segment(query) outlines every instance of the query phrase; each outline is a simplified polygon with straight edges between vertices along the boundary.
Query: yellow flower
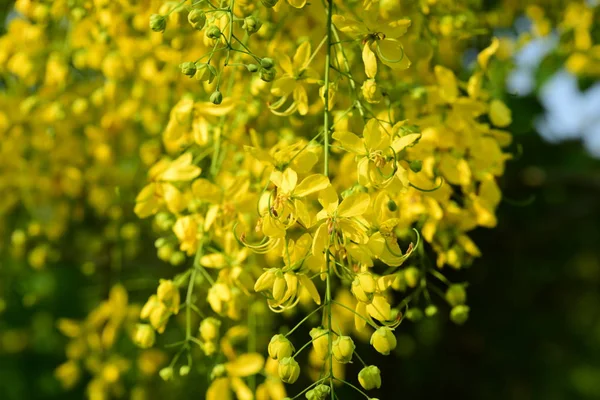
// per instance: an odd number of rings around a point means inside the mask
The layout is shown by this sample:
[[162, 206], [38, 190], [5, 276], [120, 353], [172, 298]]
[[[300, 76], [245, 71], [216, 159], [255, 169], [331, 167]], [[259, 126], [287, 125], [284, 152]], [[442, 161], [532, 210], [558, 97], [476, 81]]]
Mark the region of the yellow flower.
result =
[[377, 73], [377, 66], [376, 55], [384, 64], [393, 69], [397, 70], [406, 69], [410, 66], [410, 62], [404, 51], [402, 43], [397, 39], [405, 34], [411, 23], [409, 19], [401, 19], [389, 21], [380, 20], [373, 17], [373, 13], [367, 13], [364, 21], [359, 21], [343, 15], [333, 15], [333, 22], [338, 29], [355, 39], [362, 41], [363, 47], [362, 56], [365, 67], [365, 72], [368, 78], [374, 78]]
[[[318, 83], [319, 75], [313, 68], [309, 67], [311, 61], [311, 47], [310, 42], [304, 41], [298, 48], [292, 60], [285, 53], [279, 57], [279, 65], [284, 71], [283, 75], [273, 82], [271, 89], [271, 93], [276, 96], [281, 98], [269, 106], [272, 112], [277, 115], [284, 116], [290, 115], [296, 111], [301, 115], [306, 115], [309, 109], [308, 104], [308, 95], [303, 83], [310, 84]], [[286, 102], [290, 95], [293, 95], [293, 101], [289, 107], [284, 111], [278, 111]]]

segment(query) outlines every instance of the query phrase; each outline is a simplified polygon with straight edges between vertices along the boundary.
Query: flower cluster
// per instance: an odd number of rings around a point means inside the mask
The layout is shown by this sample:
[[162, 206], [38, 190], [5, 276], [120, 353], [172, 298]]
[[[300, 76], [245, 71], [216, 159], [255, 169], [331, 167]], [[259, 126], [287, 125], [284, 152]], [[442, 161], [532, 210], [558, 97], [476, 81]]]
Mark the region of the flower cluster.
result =
[[[488, 92], [488, 69], [501, 43], [495, 38], [479, 53], [475, 68], [465, 77], [456, 55], [464, 52], [464, 40], [487, 30], [468, 2], [423, 2], [411, 5], [392, 2], [301, 2], [232, 0], [166, 3], [149, 18], [150, 29], [181, 41], [190, 57], [178, 65], [183, 78], [198, 82], [195, 89], [183, 95], [173, 108], [163, 136], [165, 154], [148, 170], [149, 184], [137, 195], [135, 211], [142, 218], [153, 216], [162, 237], [156, 243], [163, 260], [188, 259], [190, 266], [170, 281], [163, 281], [141, 312], [159, 334], [165, 330], [170, 315], [179, 311], [178, 287], [185, 292], [186, 333], [178, 355], [198, 346], [207, 355], [235, 362], [241, 358], [253, 358], [244, 374], [215, 363], [207, 397], [235, 395], [244, 399], [247, 388], [261, 399], [282, 399], [283, 387], [277, 386], [276, 394], [262, 386], [278, 381], [294, 384], [302, 374], [298, 355], [307, 348], [314, 383], [300, 393], [313, 400], [331, 397], [341, 382], [363, 392], [344, 378], [344, 365], [359, 358], [354, 340], [366, 338], [377, 352], [388, 356], [397, 346], [394, 331], [402, 321], [431, 317], [438, 311], [433, 294], [451, 306], [449, 316], [455, 323], [465, 323], [469, 313], [464, 283], [452, 283], [439, 271], [446, 266], [461, 269], [481, 254], [467, 233], [478, 226], [494, 227], [501, 194], [496, 179], [503, 174], [511, 137], [504, 129], [511, 124], [511, 113], [502, 100]], [[308, 314], [294, 329], [274, 334], [267, 347], [270, 360], [265, 365], [252, 351], [232, 356], [225, 338], [217, 345], [218, 325], [236, 329], [256, 318], [255, 309], [265, 302], [271, 312], [288, 314], [300, 305]], [[381, 371], [374, 365], [364, 365], [357, 380], [365, 390], [381, 387]], [[297, 329], [320, 314], [305, 346], [292, 344]], [[267, 377], [259, 386], [254, 375], [262, 370]], [[160, 300], [167, 284], [170, 301]]]

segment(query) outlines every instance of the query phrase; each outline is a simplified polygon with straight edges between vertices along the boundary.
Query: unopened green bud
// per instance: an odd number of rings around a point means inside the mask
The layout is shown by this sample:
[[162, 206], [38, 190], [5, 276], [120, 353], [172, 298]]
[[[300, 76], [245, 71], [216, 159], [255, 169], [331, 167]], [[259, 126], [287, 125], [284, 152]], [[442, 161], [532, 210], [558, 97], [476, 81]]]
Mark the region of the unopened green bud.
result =
[[450, 314], [450, 319], [455, 323], [459, 325], [461, 325], [465, 323], [468, 319], [470, 309], [468, 306], [464, 305], [458, 305], [454, 307], [453, 307]]
[[205, 33], [206, 37], [210, 38], [211, 39], [218, 39], [221, 35], [221, 30], [216, 25], [213, 25], [209, 26]]
[[423, 317], [423, 313], [421, 309], [417, 308], [411, 308], [406, 311], [406, 318], [410, 320], [411, 321], [416, 322], [422, 319]]
[[451, 306], [463, 305], [466, 301], [466, 291], [464, 285], [460, 284], [451, 284], [448, 288], [445, 294], [446, 299]]
[[366, 390], [370, 390], [381, 387], [381, 380], [380, 369], [376, 366], [371, 365], [363, 368], [358, 375], [358, 380], [362, 387]]
[[181, 251], [177, 251], [172, 254], [169, 260], [169, 263], [174, 266], [178, 266], [181, 265], [185, 262], [186, 258], [185, 254]]
[[387, 204], [389, 211], [393, 212], [397, 211], [398, 207], [395, 201], [394, 201], [390, 199]]
[[249, 64], [246, 66], [249, 72], [253, 73], [258, 71], [259, 70], [259, 66], [255, 64]]
[[434, 305], [430, 305], [425, 308], [425, 315], [428, 317], [432, 317], [437, 314], [438, 310], [438, 308]]
[[406, 282], [409, 287], [414, 288], [416, 287], [419, 281], [420, 273], [420, 272], [416, 267], [412, 266], [407, 268], [406, 268], [404, 272], [404, 277]]
[[167, 244], [167, 240], [164, 238], [157, 238], [159, 239], [155, 240], [154, 244], [157, 249], [162, 247]]
[[261, 0], [261, 2], [265, 7], [270, 8], [274, 7], [278, 2], [280, 0]]
[[211, 102], [216, 105], [218, 105], [222, 103], [223, 97], [221, 92], [217, 90], [213, 92], [210, 97], [210, 102]]
[[244, 22], [242, 28], [247, 31], [248, 34], [250, 35], [257, 32], [261, 27], [262, 26], [262, 22], [257, 18], [253, 16], [249, 16], [244, 19]]
[[156, 32], [162, 32], [165, 30], [167, 21], [165, 16], [164, 16], [157, 14], [152, 14], [150, 17], [150, 29]]
[[197, 30], [202, 30], [204, 27], [206, 23], [206, 16], [204, 12], [204, 11], [198, 9], [194, 9], [189, 12], [188, 17], [188, 21], [193, 28]]
[[420, 160], [412, 160], [414, 161], [410, 161], [409, 166], [412, 171], [416, 173], [420, 172], [422, 168], [422, 161]]
[[321, 384], [317, 386], [313, 389], [308, 391], [305, 395], [305, 397], [309, 400], [326, 400], [329, 396], [330, 391], [331, 389], [329, 385]]
[[174, 374], [173, 368], [171, 367], [166, 367], [162, 369], [159, 372], [160, 377], [165, 381], [168, 381], [172, 379]]
[[196, 72], [194, 78], [199, 81], [205, 81], [211, 84], [216, 75], [216, 69], [211, 65], [204, 63], [200, 64], [196, 64]]
[[180, 65], [180, 68], [183, 74], [190, 77], [194, 76], [196, 72], [196, 64], [193, 62], [185, 62]]
[[213, 369], [211, 372], [211, 379], [213, 380], [224, 376], [225, 375], [227, 371], [225, 365], [221, 364], [217, 364]]
[[263, 81], [268, 82], [272, 82], [275, 78], [276, 74], [276, 70], [273, 68], [269, 69], [261, 68], [259, 74], [260, 77]]
[[168, 244], [166, 244], [158, 248], [157, 254], [159, 259], [166, 262], [170, 261], [170, 259], [174, 251], [173, 247]]
[[180, 376], [186, 376], [188, 375], [190, 371], [190, 367], [187, 365], [183, 365], [185, 366], [181, 366], [179, 372]]
[[269, 69], [273, 68], [275, 65], [274, 59], [266, 57], [262, 59], [261, 59], [260, 63], [262, 68]]

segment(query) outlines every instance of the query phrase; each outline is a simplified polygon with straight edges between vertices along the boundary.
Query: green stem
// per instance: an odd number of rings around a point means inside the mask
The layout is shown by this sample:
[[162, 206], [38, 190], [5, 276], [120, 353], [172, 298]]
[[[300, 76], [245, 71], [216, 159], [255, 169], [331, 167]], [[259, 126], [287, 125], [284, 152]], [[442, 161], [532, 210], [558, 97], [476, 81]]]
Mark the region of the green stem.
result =
[[[333, 0], [326, 0], [328, 4], [327, 17], [327, 44], [325, 60], [324, 89], [324, 115], [323, 124], [324, 146], [324, 175], [329, 176], [330, 118], [329, 90], [331, 62], [332, 40], [333, 24], [332, 20], [333, 14]], [[326, 290], [325, 301], [327, 317], [329, 365], [329, 384], [331, 391], [331, 400], [335, 398], [333, 381], [334, 377], [333, 364], [333, 356], [332, 349], [333, 345], [332, 326], [332, 312], [331, 307], [332, 303], [331, 284], [331, 275], [329, 255], [329, 249], [325, 251], [327, 275], [326, 278]]]
[[320, 306], [314, 310], [305, 317], [291, 330], [285, 335], [286, 337], [290, 335], [298, 328], [307, 320], [313, 315], [320, 310], [324, 306]]

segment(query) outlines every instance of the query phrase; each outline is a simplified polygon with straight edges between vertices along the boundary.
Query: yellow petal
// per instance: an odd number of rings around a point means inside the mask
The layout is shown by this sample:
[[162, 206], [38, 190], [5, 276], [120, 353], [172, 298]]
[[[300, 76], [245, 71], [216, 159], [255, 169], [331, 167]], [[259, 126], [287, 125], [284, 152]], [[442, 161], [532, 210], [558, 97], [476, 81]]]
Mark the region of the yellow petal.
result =
[[437, 65], [434, 70], [436, 77], [440, 90], [440, 95], [445, 101], [449, 102], [453, 102], [457, 98], [459, 93], [458, 86], [455, 74], [450, 70], [444, 67]]
[[202, 173], [200, 168], [192, 164], [192, 154], [188, 152], [189, 153], [185, 153], [175, 160], [170, 163], [168, 168], [161, 174], [160, 179], [164, 181], [188, 181], [193, 179]]
[[494, 99], [490, 104], [490, 109], [489, 114], [491, 122], [496, 126], [501, 127], [506, 127], [512, 123], [512, 114], [510, 109], [500, 100]]
[[405, 34], [411, 24], [411, 20], [406, 18], [403, 19], [393, 20], [384, 24], [380, 27], [378, 27], [381, 31], [388, 38], [397, 38]]
[[392, 147], [396, 153], [398, 153], [405, 149], [408, 146], [410, 146], [416, 142], [421, 136], [421, 134], [417, 133], [412, 133], [414, 134], [409, 134], [401, 137], [393, 141], [392, 146]]
[[310, 295], [317, 305], [321, 305], [321, 299], [318, 291], [313, 281], [307, 277], [308, 276], [302, 274], [298, 276], [303, 287], [306, 288]]
[[332, 186], [328, 186], [328, 187], [320, 192], [318, 199], [320, 204], [321, 204], [328, 215], [333, 215], [338, 206], [338, 196], [335, 190]]
[[211, 203], [219, 203], [222, 196], [222, 189], [218, 186], [211, 182], [205, 179], [198, 179], [193, 182], [192, 187], [192, 191], [194, 198], [198, 200], [207, 201]]
[[353, 153], [360, 154], [366, 154], [366, 150], [364, 145], [363, 140], [353, 133], [346, 131], [335, 131], [332, 136], [335, 140], [339, 141], [342, 147], [347, 150]]
[[226, 363], [225, 367], [230, 376], [237, 377], [245, 377], [257, 374], [261, 371], [264, 365], [264, 360], [263, 356], [257, 353], [248, 353], [246, 354], [241, 354], [238, 358], [233, 361]]
[[384, 139], [377, 119], [373, 118], [367, 122], [363, 131], [363, 135], [366, 148], [370, 151], [377, 150], [381, 150], [380, 147]]
[[206, 393], [206, 400], [232, 400], [232, 395], [229, 384], [229, 378], [216, 378], [211, 384]]
[[314, 235], [312, 247], [312, 251], [313, 255], [317, 256], [321, 256], [322, 254], [328, 246], [329, 238], [327, 223], [322, 223], [318, 228]]
[[[303, 68], [307, 66], [311, 53], [311, 46], [309, 41], [304, 41], [298, 48], [293, 58], [293, 67], [296, 72]], [[301, 0], [304, 2], [305, 4], [305, 0]]]
[[340, 15], [332, 15], [332, 20], [337, 29], [343, 32], [348, 34], [353, 37], [362, 36], [368, 33], [367, 27], [362, 23], [358, 21], [351, 18]]
[[293, 7], [298, 8], [303, 8], [305, 5], [307, 1], [308, 0], [287, 0], [289, 4]]
[[369, 43], [365, 43], [363, 47], [362, 56], [363, 61], [365, 68], [365, 73], [368, 78], [375, 78], [377, 71], [377, 60], [375, 54], [371, 49]]
[[289, 96], [294, 90], [296, 86], [296, 81], [293, 77], [289, 76], [283, 76], [273, 82], [271, 89], [271, 94], [278, 97]]
[[477, 57], [477, 61], [481, 68], [486, 69], [488, 65], [490, 58], [495, 54], [499, 47], [499, 42], [498, 38], [494, 37], [490, 45], [485, 49], [480, 52]]
[[382, 62], [389, 67], [395, 70], [404, 70], [410, 67], [411, 63], [406, 54], [400, 41], [387, 38], [383, 40], [377, 41], [377, 55]]
[[304, 197], [327, 188], [330, 184], [329, 178], [321, 174], [314, 174], [307, 177], [298, 184], [293, 193], [295, 197]]
[[348, 218], [358, 216], [364, 214], [367, 210], [370, 203], [370, 199], [369, 195], [365, 193], [360, 192], [358, 193], [354, 193], [345, 198], [341, 203], [337, 209], [337, 213], [338, 217], [343, 217]]
[[309, 109], [308, 104], [308, 96], [305, 88], [301, 85], [296, 85], [296, 86], [293, 92], [293, 97], [294, 101], [297, 106], [298, 112], [301, 115], [306, 115]]

